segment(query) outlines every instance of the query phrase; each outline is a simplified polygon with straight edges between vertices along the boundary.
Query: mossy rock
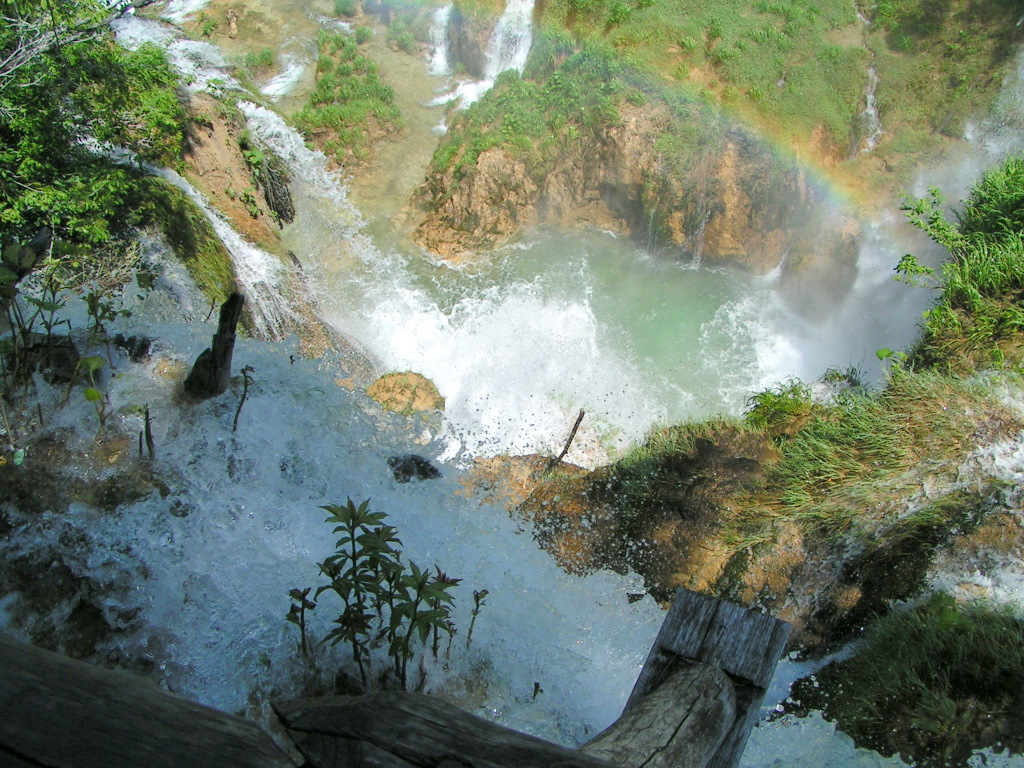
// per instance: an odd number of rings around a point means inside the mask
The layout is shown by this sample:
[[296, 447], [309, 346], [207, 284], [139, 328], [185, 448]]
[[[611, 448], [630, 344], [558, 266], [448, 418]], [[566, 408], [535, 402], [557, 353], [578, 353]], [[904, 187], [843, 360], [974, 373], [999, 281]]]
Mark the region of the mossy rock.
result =
[[424, 376], [410, 371], [386, 374], [378, 379], [365, 391], [385, 409], [408, 415], [418, 412], [444, 411], [445, 401], [434, 384]]

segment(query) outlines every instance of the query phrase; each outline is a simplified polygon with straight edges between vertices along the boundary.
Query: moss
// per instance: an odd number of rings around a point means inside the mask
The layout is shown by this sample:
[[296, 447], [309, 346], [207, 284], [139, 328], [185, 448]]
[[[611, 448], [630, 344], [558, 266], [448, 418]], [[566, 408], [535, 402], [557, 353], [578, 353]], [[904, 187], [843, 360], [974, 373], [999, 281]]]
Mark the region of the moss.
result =
[[145, 213], [149, 223], [160, 228], [195, 282], [212, 302], [223, 303], [236, 288], [230, 257], [203, 213], [179, 190], [159, 179], [150, 179], [145, 189], [144, 198]]
[[946, 595], [937, 594], [921, 607], [891, 616], [870, 630], [851, 658], [834, 664], [795, 685], [789, 710], [802, 713], [819, 708], [860, 746], [874, 749], [886, 755], [897, 753], [917, 766], [964, 766], [974, 749], [998, 744], [1017, 754], [1024, 751], [1024, 728], [1019, 714], [1024, 706], [1024, 622], [1002, 611], [979, 605], [959, 605]]

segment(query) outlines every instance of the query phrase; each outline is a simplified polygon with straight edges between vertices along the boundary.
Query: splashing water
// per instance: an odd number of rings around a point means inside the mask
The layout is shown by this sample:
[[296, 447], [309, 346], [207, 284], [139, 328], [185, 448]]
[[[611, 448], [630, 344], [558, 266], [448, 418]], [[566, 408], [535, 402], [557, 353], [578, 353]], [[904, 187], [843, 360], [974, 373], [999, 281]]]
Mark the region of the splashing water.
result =
[[532, 19], [535, 0], [508, 0], [502, 15], [499, 19], [489, 39], [485, 54], [484, 79], [477, 81], [463, 81], [452, 91], [430, 101], [435, 106], [457, 101], [459, 109], [465, 108], [477, 100], [492, 87], [496, 76], [509, 69], [522, 73], [532, 44]]
[[245, 296], [254, 326], [251, 330], [259, 337], [276, 340], [281, 339], [292, 321], [297, 317], [288, 298], [289, 292], [284, 283], [283, 267], [280, 260], [248, 242], [233, 230], [221, 214], [212, 208], [197, 190], [177, 173], [168, 169], [148, 167], [151, 172], [163, 178], [182, 191], [200, 208], [230, 255], [235, 276], [241, 290]]
[[441, 77], [451, 75], [451, 67], [448, 59], [449, 51], [448, 35], [450, 19], [453, 8], [453, 4], [447, 4], [436, 9], [433, 13], [431, 26], [428, 33], [429, 51], [427, 61], [427, 69], [430, 74]]

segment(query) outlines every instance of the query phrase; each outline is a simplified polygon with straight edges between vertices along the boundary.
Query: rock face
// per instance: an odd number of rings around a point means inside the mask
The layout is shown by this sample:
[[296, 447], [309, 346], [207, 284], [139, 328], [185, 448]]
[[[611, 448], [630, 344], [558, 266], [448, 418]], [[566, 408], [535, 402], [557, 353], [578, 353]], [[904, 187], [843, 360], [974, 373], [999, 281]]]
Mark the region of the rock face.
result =
[[445, 170], [431, 169], [414, 202], [424, 214], [413, 235], [415, 242], [444, 258], [457, 259], [502, 245], [527, 227], [543, 223], [572, 227], [593, 227], [627, 235], [644, 246], [712, 266], [728, 266], [763, 275], [781, 267], [799, 274], [814, 271], [813, 265], [822, 262], [830, 273], [845, 269], [858, 236], [856, 221], [831, 204], [826, 187], [809, 179], [800, 166], [741, 127], [719, 118], [709, 121], [709, 110], [695, 106], [670, 114], [666, 106], [652, 101], [642, 104], [620, 103], [617, 121], [601, 127], [580, 142], [563, 141], [560, 155], [537, 162], [537, 154], [505, 143], [481, 151], [469, 172], [460, 164], [466, 150], [462, 148]]
[[437, 410], [444, 410], [445, 400], [439, 393], [436, 386], [427, 378], [411, 371], [386, 374], [380, 377], [367, 388], [367, 395], [381, 404], [384, 409], [408, 415], [418, 412]]

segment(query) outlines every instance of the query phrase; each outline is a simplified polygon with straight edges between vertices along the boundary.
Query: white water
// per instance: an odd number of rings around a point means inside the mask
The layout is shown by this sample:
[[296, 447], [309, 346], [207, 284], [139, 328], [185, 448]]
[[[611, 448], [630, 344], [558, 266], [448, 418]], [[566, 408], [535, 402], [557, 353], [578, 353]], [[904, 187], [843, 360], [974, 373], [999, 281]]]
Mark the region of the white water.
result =
[[477, 100], [492, 87], [496, 76], [507, 70], [514, 70], [522, 74], [532, 43], [532, 19], [535, 0], [509, 0], [490, 37], [485, 53], [484, 78], [478, 81], [468, 80], [460, 82], [455, 89], [432, 100], [430, 104], [439, 105], [456, 102], [459, 109], [465, 108]]
[[448, 58], [448, 30], [453, 4], [447, 4], [436, 9], [433, 13], [431, 26], [428, 35], [429, 49], [427, 61], [427, 69], [430, 74], [440, 77], [451, 75], [451, 67]]
[[301, 80], [309, 64], [309, 58], [292, 53], [286, 53], [281, 56], [282, 61], [281, 71], [260, 88], [261, 92], [273, 101], [277, 101], [292, 92]]
[[[792, 374], [815, 377], [827, 358], [843, 365], [858, 344], [866, 356], [879, 336], [894, 348], [892, 302], [891, 266], [902, 252], [881, 229], [866, 239], [855, 294], [829, 326], [804, 327], [778, 300], [769, 282], [661, 264], [610, 238], [576, 236], [555, 242], [558, 266], [540, 241], [498, 254], [497, 267], [454, 270], [381, 250], [359, 231], [363, 223], [339, 178], [268, 110], [242, 103], [252, 128], [294, 166], [297, 220], [285, 233], [319, 285], [324, 314], [392, 367], [413, 366], [437, 379], [449, 401], [447, 438], [413, 448], [404, 421], [333, 384], [334, 371], [303, 360], [288, 365], [289, 347], [242, 342], [235, 365], [252, 364], [257, 372], [236, 434], [229, 430], [237, 398], [182, 407], [155, 363], [127, 367], [109, 386], [114, 404], [150, 403], [154, 411], [160, 467], [181, 479], [174, 488], [189, 516], [180, 519], [157, 497], [102, 516], [80, 506], [19, 533], [36, 545], [78, 540], [70, 555], [80, 571], [98, 574], [112, 586], [105, 610], [142, 609], [138, 623], [120, 644], [126, 658], [150, 653], [164, 661], [155, 675], [174, 688], [226, 709], [242, 708], [249, 690], [288, 692], [298, 672], [295, 628], [283, 622], [287, 588], [314, 583], [314, 562], [329, 552], [332, 538], [316, 505], [372, 495], [375, 507], [390, 512], [413, 556], [464, 578], [457, 623], [467, 626], [470, 590], [485, 587], [493, 592], [475, 630], [472, 653], [458, 652], [449, 671], [431, 670], [431, 686], [456, 692], [469, 708], [546, 737], [573, 744], [616, 717], [662, 616], [649, 600], [628, 606], [624, 592], [637, 590], [635, 580], [607, 574], [581, 579], [564, 575], [502, 511], [460, 498], [453, 468], [441, 482], [398, 486], [388, 472], [386, 456], [411, 449], [434, 457], [557, 445], [581, 405], [601, 424], [578, 462], [599, 461], [601, 450], [634, 439], [655, 421], [675, 419], [695, 402], [735, 412], [749, 391]], [[860, 750], [818, 717], [767, 724], [755, 730], [743, 766], [900, 765]], [[179, 290], [151, 295], [119, 329], [156, 334], [165, 354], [188, 364], [207, 343], [211, 330], [168, 323]], [[80, 403], [62, 418], [79, 434], [88, 435], [96, 416]], [[677, 377], [692, 370], [714, 375], [691, 385]], [[316, 219], [331, 221], [328, 238], [313, 232]], [[137, 416], [120, 415], [130, 432], [139, 428]], [[321, 611], [313, 618], [321, 634], [330, 618]], [[545, 692], [531, 699], [535, 680]], [[795, 673], [784, 663], [780, 678]]]
[[861, 142], [860, 153], [869, 153], [873, 151], [884, 134], [877, 107], [876, 96], [876, 91], [879, 80], [875, 65], [873, 61], [868, 70], [868, 83], [865, 98], [865, 107], [861, 117], [866, 133]]

